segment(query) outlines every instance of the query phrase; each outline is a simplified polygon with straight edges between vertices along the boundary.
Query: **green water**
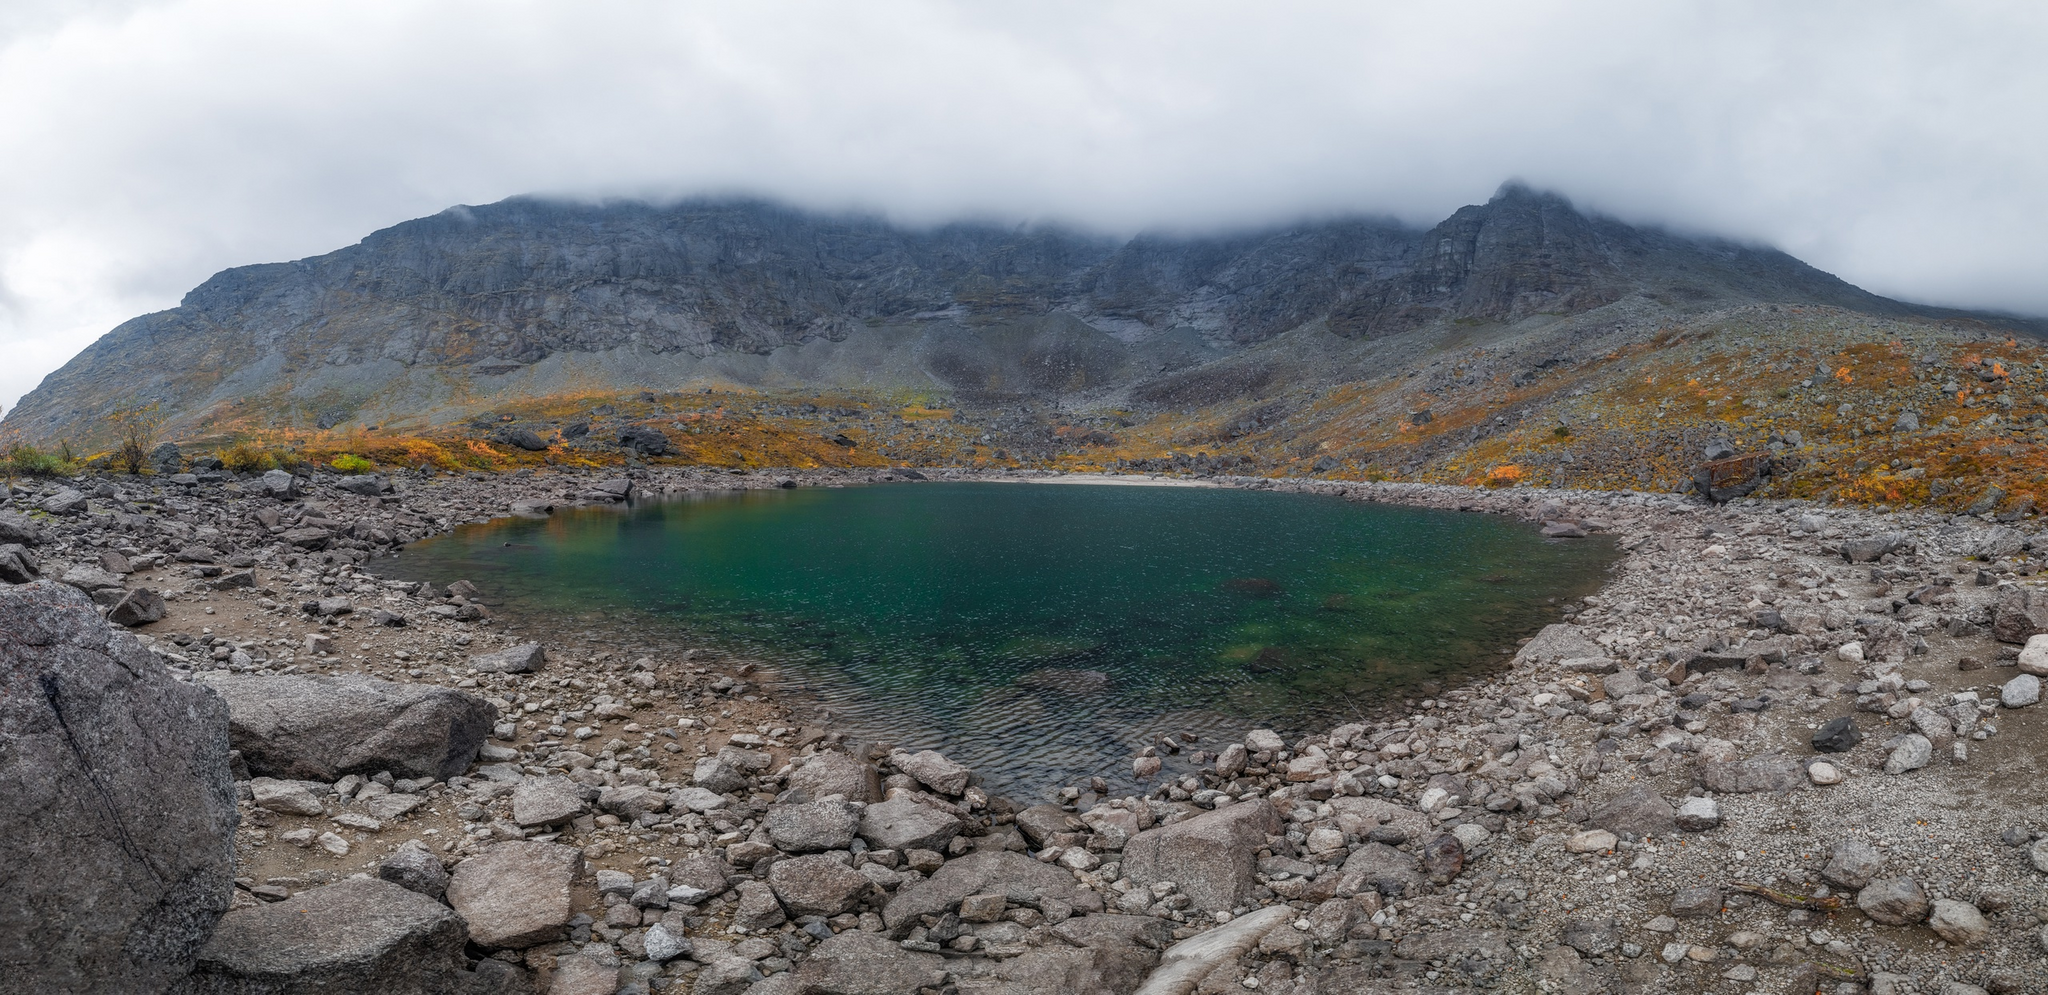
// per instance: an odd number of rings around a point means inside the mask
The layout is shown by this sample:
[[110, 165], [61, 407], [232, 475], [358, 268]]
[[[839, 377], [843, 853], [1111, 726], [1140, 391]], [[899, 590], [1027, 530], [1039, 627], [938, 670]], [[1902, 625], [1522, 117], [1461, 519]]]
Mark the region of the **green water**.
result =
[[1501, 649], [1556, 618], [1560, 602], [1596, 589], [1613, 554], [1606, 540], [1545, 541], [1528, 525], [1503, 518], [1231, 489], [965, 483], [721, 493], [618, 509], [574, 509], [543, 520], [503, 519], [416, 544], [393, 565], [403, 574], [444, 583], [465, 577], [527, 621], [594, 608], [612, 612], [615, 624], [659, 626], [764, 658], [835, 711], [835, 724], [911, 747], [936, 747], [986, 773], [995, 787], [1023, 794], [1097, 774], [1128, 784], [1131, 752], [1162, 733], [1194, 731], [1211, 750], [1258, 722], [1296, 730], [1366, 712], [1390, 697], [1415, 696], [1501, 661]]

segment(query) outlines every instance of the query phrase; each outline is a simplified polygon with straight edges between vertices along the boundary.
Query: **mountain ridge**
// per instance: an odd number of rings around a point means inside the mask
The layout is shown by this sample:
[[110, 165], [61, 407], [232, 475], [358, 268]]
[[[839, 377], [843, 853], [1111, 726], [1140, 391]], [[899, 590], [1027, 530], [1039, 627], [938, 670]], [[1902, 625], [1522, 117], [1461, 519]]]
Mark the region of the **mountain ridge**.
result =
[[[1365, 346], [1424, 332], [1454, 340], [1475, 326], [1514, 336], [1553, 326], [1563, 340], [1648, 335], [1671, 320], [1749, 304], [1818, 305], [1895, 319], [1961, 322], [2038, 333], [2040, 322], [1907, 304], [1868, 293], [1773, 249], [1646, 228], [1578, 210], [1562, 197], [1510, 182], [1485, 204], [1464, 207], [1428, 230], [1374, 217], [1337, 218], [1220, 235], [1143, 234], [1124, 240], [1055, 228], [1005, 228], [968, 222], [908, 229], [868, 215], [815, 213], [748, 198], [586, 204], [524, 198], [449, 210], [375, 231], [354, 245], [303, 260], [229, 268], [201, 283], [174, 308], [125, 321], [44, 381], [0, 425], [34, 441], [92, 437], [113, 410], [155, 402], [178, 434], [251, 423], [320, 430], [374, 424], [445, 425], [512, 400], [569, 392], [697, 387], [925, 392], [985, 406], [1011, 399], [1136, 408], [1241, 400], [1275, 382], [1334, 384], [1381, 372], [1354, 347], [1351, 370], [1320, 345], [1289, 354], [1270, 343], [1314, 333]], [[1272, 360], [1263, 379], [1236, 375], [1254, 351]], [[1221, 387], [1182, 390], [1205, 377]]]

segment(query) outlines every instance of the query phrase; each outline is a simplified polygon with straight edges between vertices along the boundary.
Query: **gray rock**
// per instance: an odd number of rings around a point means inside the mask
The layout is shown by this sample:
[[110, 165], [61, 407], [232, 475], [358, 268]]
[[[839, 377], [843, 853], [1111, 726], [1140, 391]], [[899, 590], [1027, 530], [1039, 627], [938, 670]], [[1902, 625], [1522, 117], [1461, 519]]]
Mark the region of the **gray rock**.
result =
[[138, 627], [160, 621], [165, 615], [167, 607], [163, 598], [152, 589], [138, 588], [125, 593], [108, 613], [109, 622], [128, 627]]
[[787, 916], [771, 887], [763, 881], [742, 881], [736, 888], [739, 898], [733, 918], [733, 927], [756, 932], [771, 929], [787, 921]]
[[1622, 936], [1620, 924], [1612, 919], [1574, 919], [1564, 923], [1560, 941], [1586, 956], [1602, 956], [1619, 948]]
[[45, 536], [41, 528], [30, 519], [18, 513], [7, 511], [0, 511], [0, 543], [21, 545], [27, 547], [32, 547], [42, 544], [45, 540]]
[[1654, 835], [1668, 835], [1676, 830], [1675, 813], [1667, 801], [1654, 790], [1646, 786], [1639, 785], [1592, 809], [1591, 824], [1629, 838], [1641, 838]]
[[2036, 870], [2048, 874], [2048, 838], [2044, 838], [2033, 843], [2029, 850], [2029, 860]]
[[612, 995], [619, 990], [620, 972], [616, 967], [600, 961], [586, 953], [571, 953], [558, 957], [548, 995]]
[[387, 822], [397, 820], [424, 804], [426, 800], [419, 795], [408, 793], [389, 793], [373, 797], [364, 802], [364, 806], [374, 818]]
[[712, 855], [679, 859], [668, 868], [668, 875], [671, 883], [670, 902], [693, 905], [726, 892], [735, 869], [723, 859]]
[[775, 861], [767, 873], [767, 882], [789, 915], [796, 916], [816, 915], [828, 917], [853, 910], [873, 886], [868, 878], [849, 866], [841, 856], [819, 853]]
[[842, 795], [847, 801], [864, 803], [880, 800], [881, 793], [878, 773], [873, 766], [836, 750], [819, 753], [792, 772], [788, 779], [788, 788], [802, 792], [809, 800], [819, 800], [831, 795]]
[[1847, 752], [1861, 742], [1863, 737], [1850, 716], [1842, 716], [1822, 724], [1812, 737], [1811, 742], [1814, 749], [1819, 752], [1830, 753], [1838, 753]]
[[1360, 890], [1374, 890], [1390, 898], [1418, 895], [1423, 882], [1419, 861], [1415, 856], [1384, 843], [1368, 842], [1355, 848], [1342, 866], [1339, 880]]
[[2001, 642], [2024, 644], [2034, 635], [2048, 632], [2048, 596], [2037, 597], [2031, 589], [2014, 585], [2004, 585], [1999, 588], [1993, 608], [1993, 636]]
[[56, 493], [37, 502], [36, 507], [45, 513], [62, 516], [83, 513], [87, 508], [89, 501], [86, 495], [75, 489], [67, 487], [61, 489]]
[[650, 426], [635, 425], [624, 428], [618, 436], [618, 447], [635, 451], [645, 456], [657, 457], [668, 455], [669, 445], [667, 438], [661, 431]]
[[803, 854], [846, 849], [853, 841], [859, 828], [860, 819], [846, 804], [838, 802], [814, 802], [805, 804], [772, 806], [764, 820], [769, 841], [779, 849], [789, 853]]
[[511, 799], [513, 821], [522, 828], [549, 827], [565, 824], [586, 810], [581, 787], [566, 777], [523, 778], [514, 788]]
[[971, 777], [971, 771], [934, 751], [928, 750], [913, 754], [900, 754], [892, 758], [896, 766], [935, 792], [956, 797], [964, 793]]
[[1719, 887], [1708, 885], [1681, 888], [1670, 902], [1669, 913], [1676, 918], [1699, 918], [1713, 915], [1721, 909], [1723, 897]]
[[262, 493], [281, 499], [287, 499], [299, 496], [300, 490], [297, 480], [291, 473], [281, 470], [270, 470], [263, 473], [257, 484]]
[[1071, 873], [1055, 865], [1045, 864], [1011, 850], [983, 850], [946, 862], [929, 879], [902, 887], [888, 902], [882, 913], [886, 929], [899, 932], [910, 928], [924, 916], [937, 916], [956, 909], [962, 899], [975, 894], [1002, 893], [1010, 904], [1038, 907], [1047, 899], [1071, 900], [1076, 883]]
[[545, 663], [545, 652], [540, 643], [528, 642], [494, 652], [472, 657], [469, 666], [480, 671], [491, 673], [526, 673], [536, 671]]
[[1973, 946], [1981, 943], [1991, 934], [1991, 925], [1973, 904], [1946, 899], [1937, 899], [1932, 904], [1932, 912], [1927, 921], [1930, 928], [1943, 939], [1958, 946]]
[[61, 582], [89, 593], [104, 591], [117, 591], [125, 588], [125, 582], [122, 577], [105, 570], [96, 565], [82, 564], [67, 568], [61, 578]]
[[[1687, 831], [1702, 831], [1718, 827], [1721, 821], [1721, 813], [1717, 802], [1710, 798], [1692, 797], [1686, 799], [1676, 810], [1675, 821], [1679, 829]], [[1799, 777], [1801, 784], [1806, 783], [1803, 774]]]
[[935, 975], [943, 976], [947, 963], [940, 955], [907, 950], [879, 934], [848, 930], [820, 942], [796, 973], [800, 992], [824, 995], [898, 995], [936, 986]]
[[1841, 554], [1850, 563], [1873, 562], [1888, 554], [1911, 549], [1912, 544], [1908, 536], [1900, 531], [1870, 537], [1845, 541], [1841, 545]]
[[1044, 803], [1031, 806], [1017, 813], [1015, 817], [1015, 824], [1032, 846], [1041, 847], [1055, 834], [1082, 831], [1086, 829], [1085, 823], [1056, 804]]
[[467, 921], [473, 941], [486, 948], [524, 948], [563, 938], [572, 913], [572, 891], [586, 870], [581, 851], [557, 844], [522, 841], [499, 843], [457, 865], [447, 888], [447, 901]]
[[315, 817], [324, 816], [325, 810], [319, 799], [303, 782], [266, 777], [256, 777], [249, 782], [255, 806], [277, 813]]
[[635, 821], [645, 814], [664, 811], [668, 807], [669, 799], [666, 793], [644, 785], [618, 785], [603, 788], [597, 800], [599, 808], [628, 821]]
[[0, 546], [0, 582], [11, 584], [25, 584], [41, 578], [40, 560], [25, 546], [18, 543], [8, 543]]
[[335, 483], [337, 489], [360, 496], [373, 497], [382, 493], [385, 488], [384, 480], [376, 475], [345, 476]]
[[445, 893], [450, 876], [439, 858], [433, 855], [418, 839], [407, 841], [380, 862], [378, 869], [379, 878], [438, 901]]
[[749, 777], [745, 771], [724, 758], [715, 756], [702, 758], [695, 764], [692, 779], [695, 786], [714, 793], [723, 794], [744, 791], [749, 787]]
[[1837, 843], [1831, 851], [1830, 859], [1821, 872], [1824, 880], [1839, 887], [1854, 890], [1867, 886], [1882, 868], [1883, 858], [1873, 846], [1859, 839], [1847, 839]]
[[179, 990], [180, 995], [339, 995], [343, 993], [377, 993], [381, 995], [449, 995], [486, 990], [483, 980], [467, 969], [464, 951], [466, 936], [463, 920], [441, 903], [388, 882], [355, 878], [300, 893], [278, 904], [265, 903], [228, 913], [200, 954], [194, 974]]
[[1517, 652], [1515, 663], [1553, 664], [1566, 659], [1605, 657], [1605, 650], [1592, 640], [1581, 627], [1568, 623], [1554, 623], [1546, 626]]
[[7, 857], [0, 861], [0, 985], [24, 992], [159, 992], [185, 973], [230, 903], [234, 870], [233, 832], [238, 819], [229, 766], [227, 708], [214, 693], [176, 680], [154, 655], [104, 621], [84, 593], [46, 580], [0, 589], [0, 835]]
[[2012, 708], [2028, 707], [2039, 702], [2041, 695], [2041, 679], [2033, 674], [2021, 674], [2007, 681], [2000, 689], [2000, 703], [2003, 707]]
[[961, 820], [950, 814], [908, 799], [899, 799], [866, 806], [860, 817], [858, 834], [871, 848], [904, 851], [912, 849], [942, 850], [963, 828]]
[[1899, 877], [1875, 880], [1857, 892], [1856, 905], [1873, 920], [1888, 925], [1906, 925], [1918, 922], [1926, 917], [1929, 906], [1928, 897], [1919, 884], [1911, 878]]
[[1884, 766], [1884, 771], [1888, 774], [1899, 774], [1925, 767], [1931, 761], [1933, 754], [1933, 743], [1924, 736], [1914, 733], [1904, 736], [1897, 747], [1890, 754]]
[[1127, 843], [1123, 855], [1123, 873], [1142, 887], [1161, 881], [1174, 881], [1198, 910], [1227, 911], [1244, 904], [1250, 897], [1259, 850], [1265, 846], [1267, 835], [1281, 832], [1280, 819], [1268, 801], [1260, 799], [1232, 805], [1167, 826], [1141, 832]]
[[388, 770], [398, 777], [444, 779], [464, 773], [491, 732], [497, 710], [479, 697], [453, 689], [389, 682], [359, 677], [264, 676], [213, 671], [201, 676], [229, 702], [233, 742], [254, 774], [333, 782], [345, 774]]
[[658, 923], [647, 930], [643, 938], [643, 944], [648, 959], [659, 963], [691, 954], [694, 946], [687, 937], [676, 932], [672, 932], [663, 924]]

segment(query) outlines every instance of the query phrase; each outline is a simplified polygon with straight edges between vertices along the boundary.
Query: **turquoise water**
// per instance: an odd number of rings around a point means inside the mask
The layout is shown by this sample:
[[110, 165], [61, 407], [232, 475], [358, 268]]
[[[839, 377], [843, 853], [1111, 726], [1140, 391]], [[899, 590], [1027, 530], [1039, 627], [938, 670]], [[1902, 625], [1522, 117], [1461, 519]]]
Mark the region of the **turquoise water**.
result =
[[1614, 553], [1606, 540], [1544, 541], [1530, 526], [1502, 518], [1232, 489], [972, 483], [929, 483], [720, 493], [630, 507], [575, 509], [541, 520], [504, 519], [415, 544], [394, 565], [401, 574], [444, 583], [465, 577], [527, 621], [596, 608], [616, 625], [654, 626], [762, 658], [832, 708], [836, 725], [915, 748], [936, 747], [984, 772], [995, 787], [1022, 795], [1096, 775], [1129, 784], [1131, 753], [1163, 733], [1195, 732], [1210, 750], [1259, 722], [1296, 730], [1364, 713], [1389, 699], [1422, 694], [1501, 661], [1501, 650], [1555, 618], [1562, 601], [1596, 590]]

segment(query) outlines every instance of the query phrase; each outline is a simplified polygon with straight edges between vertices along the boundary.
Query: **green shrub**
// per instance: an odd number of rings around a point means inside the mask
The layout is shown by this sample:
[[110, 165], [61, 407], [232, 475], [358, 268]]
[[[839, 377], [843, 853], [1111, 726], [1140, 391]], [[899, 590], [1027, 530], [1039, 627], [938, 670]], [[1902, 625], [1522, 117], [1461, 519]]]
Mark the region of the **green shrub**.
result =
[[277, 468], [276, 460], [268, 453], [248, 442], [239, 442], [217, 454], [227, 469], [237, 473], [255, 473]]
[[334, 469], [343, 473], [356, 474], [368, 472], [375, 470], [375, 464], [366, 458], [352, 454], [344, 454], [335, 458], [329, 465]]
[[31, 446], [18, 444], [9, 448], [6, 461], [8, 473], [31, 476], [73, 476], [77, 471], [76, 466], [58, 454], [47, 454]]

